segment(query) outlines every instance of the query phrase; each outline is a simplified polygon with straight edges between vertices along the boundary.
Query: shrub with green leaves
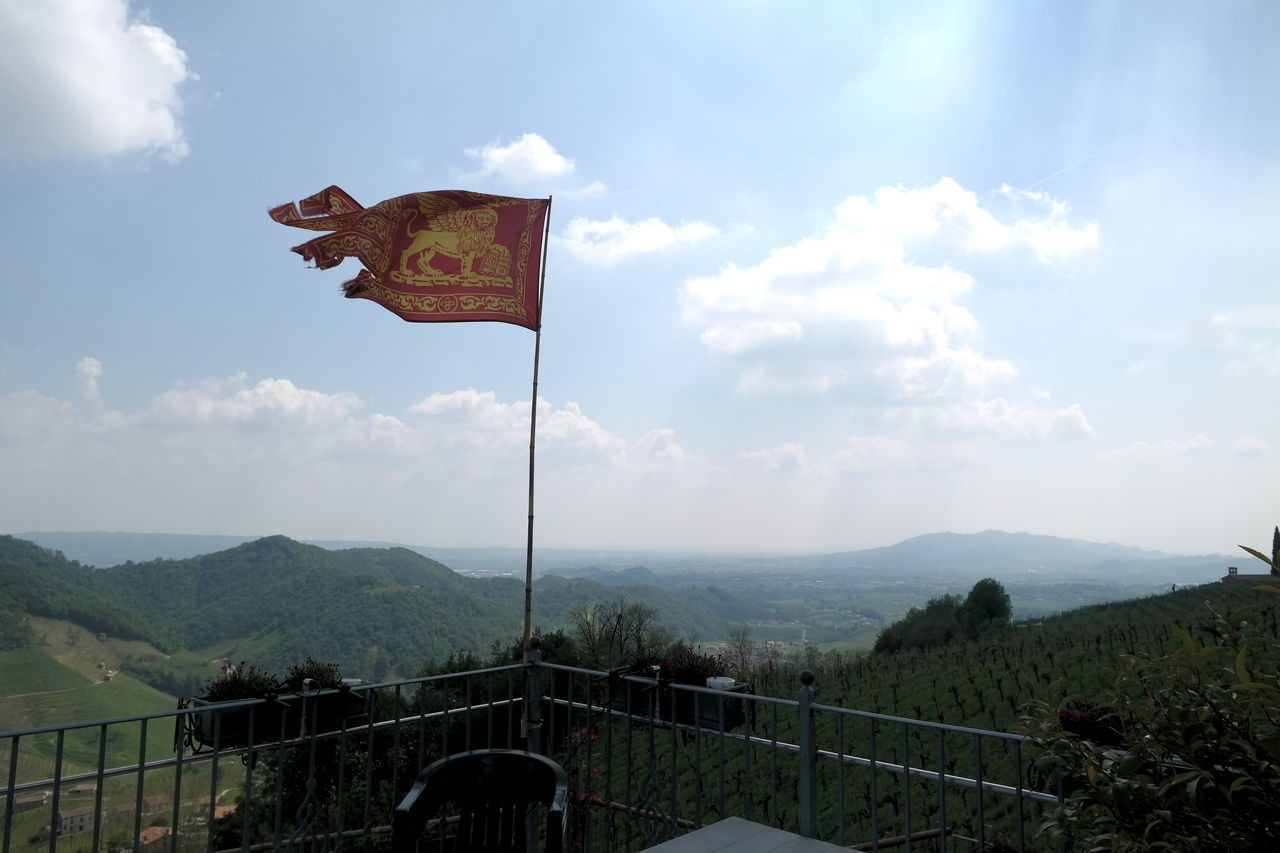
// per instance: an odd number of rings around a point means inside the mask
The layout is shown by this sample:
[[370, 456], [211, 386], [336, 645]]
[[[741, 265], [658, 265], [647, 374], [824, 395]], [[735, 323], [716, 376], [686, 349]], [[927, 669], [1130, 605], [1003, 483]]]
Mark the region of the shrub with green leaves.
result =
[[243, 661], [238, 664], [227, 664], [222, 666], [220, 675], [210, 680], [201, 692], [201, 696], [208, 701], [225, 701], [264, 697], [279, 692], [281, 688], [280, 682], [274, 674], [247, 664]]
[[1068, 850], [1093, 851], [1169, 850], [1280, 850], [1280, 640], [1259, 630], [1255, 613], [1244, 608], [1228, 615], [1213, 614], [1192, 631], [1173, 629], [1180, 645], [1166, 656], [1124, 655], [1100, 700], [1109, 712], [1097, 721], [1119, 736], [1112, 745], [1083, 735], [1069, 713], [1064, 727], [1062, 710], [1073, 705], [1040, 701], [1024, 719], [1039, 749], [1034, 765], [1051, 779], [1061, 781], [1069, 795], [1061, 806], [1051, 810], [1039, 833], [1044, 840]]
[[308, 679], [316, 683], [312, 686], [317, 689], [329, 689], [343, 686], [342, 677], [337, 663], [317, 661], [309, 655], [303, 663], [290, 666], [287, 675], [282, 684], [283, 688], [293, 692], [299, 692], [303, 690]]

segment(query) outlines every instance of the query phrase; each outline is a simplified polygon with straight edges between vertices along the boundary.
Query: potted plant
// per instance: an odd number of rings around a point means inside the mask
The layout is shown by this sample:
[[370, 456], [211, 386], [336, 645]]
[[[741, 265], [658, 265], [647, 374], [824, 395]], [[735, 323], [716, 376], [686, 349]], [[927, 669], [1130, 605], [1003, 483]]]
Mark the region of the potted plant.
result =
[[350, 685], [342, 678], [337, 664], [320, 662], [309, 656], [304, 662], [290, 667], [281, 685], [285, 691], [300, 697], [301, 702], [291, 702], [291, 706], [297, 709], [303, 719], [303, 729], [307, 733], [322, 733], [340, 730], [343, 722], [364, 716], [366, 709], [365, 696], [352, 693]]
[[[741, 698], [730, 698], [720, 693], [748, 693], [748, 685], [728, 679], [729, 666], [722, 656], [697, 652], [690, 647], [678, 646], [672, 649], [660, 667], [659, 709], [663, 718], [673, 722], [720, 730], [729, 730], [741, 726], [745, 721], [745, 704]], [[673, 684], [719, 688], [715, 694], [672, 688]]]
[[649, 653], [640, 653], [630, 665], [611, 670], [609, 676], [610, 709], [628, 714], [634, 718], [660, 717], [657, 711], [658, 681], [661, 664], [666, 657]]
[[[284, 720], [283, 706], [272, 702], [249, 703], [244, 701], [274, 698], [282, 688], [275, 674], [243, 662], [239, 664], [224, 664], [219, 675], [211, 679], [202, 690], [200, 696], [179, 700], [179, 709], [196, 708], [197, 712], [179, 717], [180, 732], [193, 752], [199, 752], [203, 747], [236, 748], [273, 741], [279, 738], [281, 725]], [[232, 702], [238, 703], [230, 708], [223, 705]]]

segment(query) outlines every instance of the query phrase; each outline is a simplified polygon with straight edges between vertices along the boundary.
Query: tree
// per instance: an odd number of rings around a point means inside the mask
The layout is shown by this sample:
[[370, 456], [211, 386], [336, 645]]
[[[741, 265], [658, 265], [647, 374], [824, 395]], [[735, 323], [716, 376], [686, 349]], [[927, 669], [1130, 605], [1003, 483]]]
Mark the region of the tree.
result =
[[33, 633], [23, 613], [13, 609], [0, 608], [0, 651], [28, 646], [33, 642]]
[[641, 603], [629, 603], [623, 596], [604, 602], [579, 602], [566, 613], [570, 631], [580, 650], [587, 665], [608, 669], [626, 665], [648, 653], [667, 646], [671, 633], [659, 624], [657, 608]]
[[911, 608], [902, 619], [882, 631], [875, 642], [874, 651], [892, 652], [904, 649], [933, 647], [947, 644], [959, 637], [974, 639], [985, 630], [1007, 624], [1011, 611], [1010, 599], [999, 581], [988, 578], [977, 582], [963, 601], [958, 595], [948, 594], [930, 599], [923, 608]]
[[738, 673], [745, 673], [750, 670], [754, 662], [754, 645], [749, 626], [744, 623], [735, 626], [729, 633], [727, 647], [727, 657]]
[[881, 632], [873, 649], [880, 652], [894, 652], [901, 649], [924, 648], [948, 644], [960, 631], [958, 616], [963, 601], [956, 595], [948, 594], [930, 599], [923, 608], [911, 608], [903, 618]]
[[371, 669], [371, 673], [372, 679], [376, 682], [382, 681], [387, 675], [390, 669], [390, 659], [384, 647], [379, 647], [372, 664]]
[[973, 639], [990, 626], [1006, 624], [1011, 614], [1011, 605], [1010, 598], [1000, 583], [993, 579], [987, 578], [977, 582], [971, 589], [958, 615], [962, 632], [966, 637]]
[[1011, 602], [1009, 596], [1000, 582], [991, 578], [981, 580], [974, 584], [965, 600], [964, 607], [976, 613], [982, 620], [999, 619], [1009, 619], [1011, 614]]

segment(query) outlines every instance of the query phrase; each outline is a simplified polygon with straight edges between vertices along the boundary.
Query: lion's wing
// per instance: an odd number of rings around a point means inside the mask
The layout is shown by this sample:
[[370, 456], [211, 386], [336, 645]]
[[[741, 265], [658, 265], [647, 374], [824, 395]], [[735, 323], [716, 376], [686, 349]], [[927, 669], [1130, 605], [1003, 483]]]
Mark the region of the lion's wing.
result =
[[460, 212], [460, 204], [455, 200], [431, 193], [419, 193], [417, 197], [417, 208], [425, 217], [428, 229], [434, 231], [458, 231], [462, 226], [462, 218]]

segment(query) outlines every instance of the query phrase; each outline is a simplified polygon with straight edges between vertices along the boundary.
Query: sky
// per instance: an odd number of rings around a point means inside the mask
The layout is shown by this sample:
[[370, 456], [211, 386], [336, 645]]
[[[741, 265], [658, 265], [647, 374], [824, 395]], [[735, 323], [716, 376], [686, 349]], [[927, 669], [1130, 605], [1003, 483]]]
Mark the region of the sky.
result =
[[535, 542], [547, 547], [822, 553], [879, 546], [928, 532], [1022, 531], [1198, 554], [1265, 546], [1280, 515], [1280, 215], [1280, 3], [1009, 2], [367, 3], [304, 1], [146, 4], [124, 0], [0, 0], [0, 242], [0, 532], [83, 530], [271, 535], [463, 547], [525, 544], [534, 333], [503, 323], [413, 324], [338, 291], [359, 262], [319, 272], [288, 251], [307, 235], [270, 221], [265, 211], [336, 183], [364, 205], [414, 191], [460, 189], [552, 200], [537, 407]]

